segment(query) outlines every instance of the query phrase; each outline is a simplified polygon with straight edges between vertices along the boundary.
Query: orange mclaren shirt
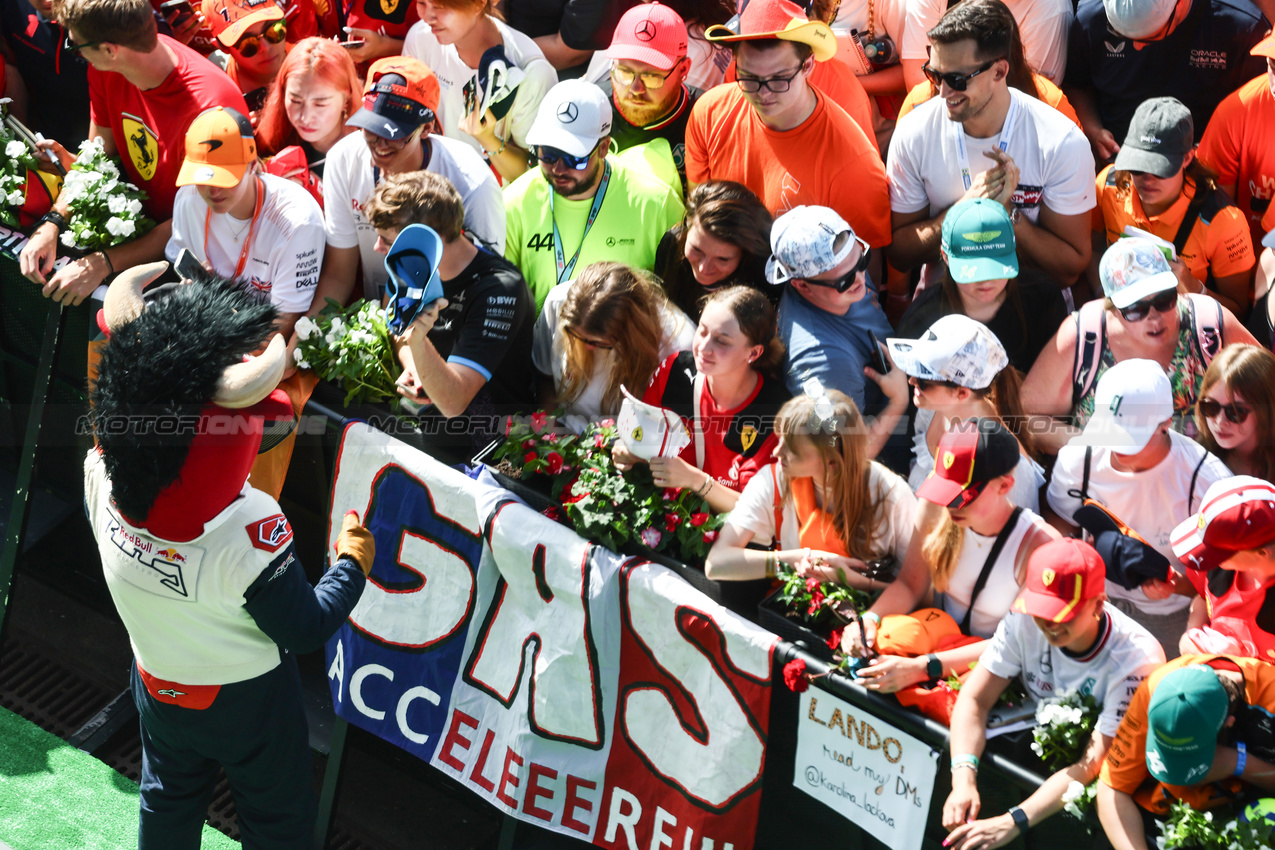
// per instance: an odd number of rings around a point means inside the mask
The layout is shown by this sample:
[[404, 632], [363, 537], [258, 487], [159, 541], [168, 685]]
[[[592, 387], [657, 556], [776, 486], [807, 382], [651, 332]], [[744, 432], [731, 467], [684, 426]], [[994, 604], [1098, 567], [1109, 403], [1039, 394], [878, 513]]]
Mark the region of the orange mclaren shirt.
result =
[[[1236, 206], [1206, 203], [1193, 226], [1179, 257], [1198, 281], [1206, 282], [1211, 271], [1214, 277], [1223, 277], [1251, 270], [1256, 261], [1253, 245], [1244, 216]], [[1097, 177], [1097, 204], [1092, 213], [1093, 231], [1105, 231], [1108, 246], [1122, 236], [1127, 225], [1132, 225], [1173, 243], [1195, 192], [1195, 184], [1189, 177], [1185, 180], [1182, 195], [1160, 216], [1147, 216], [1143, 211], [1136, 191], [1130, 186], [1128, 192], [1122, 192], [1116, 184], [1114, 166], [1107, 166]]]
[[1222, 782], [1187, 786], [1174, 786], [1157, 782], [1149, 773], [1146, 764], [1147, 711], [1151, 697], [1163, 676], [1177, 669], [1194, 664], [1207, 664], [1218, 669], [1238, 670], [1244, 677], [1247, 704], [1275, 711], [1275, 665], [1253, 658], [1205, 655], [1181, 656], [1157, 669], [1138, 687], [1120, 724], [1100, 771], [1099, 778], [1106, 785], [1133, 796], [1142, 807], [1159, 814], [1166, 814], [1174, 799], [1181, 799], [1198, 809], [1205, 809], [1230, 800], [1243, 783], [1230, 777]]
[[708, 91], [695, 103], [686, 130], [686, 178], [693, 185], [711, 180], [731, 180], [743, 184], [759, 196], [764, 206], [777, 216], [799, 205], [820, 205], [832, 208], [849, 223], [856, 234], [878, 249], [891, 243], [889, 194], [884, 166], [868, 136], [842, 108], [816, 88], [816, 109], [806, 121], [792, 130], [778, 131], [766, 127], [736, 85], [720, 85]]
[[1218, 175], [1218, 184], [1226, 186], [1236, 184], [1236, 204], [1246, 217], [1254, 244], [1259, 243], [1265, 229], [1260, 223], [1269, 208], [1275, 186], [1275, 146], [1271, 143], [1275, 135], [1275, 101], [1267, 75], [1263, 74], [1250, 81], [1221, 101], [1200, 138], [1197, 155], [1201, 162]]
[[[1037, 86], [1041, 101], [1056, 109], [1072, 121], [1083, 130], [1077, 115], [1062, 90], [1047, 78], [1037, 74], [1032, 75]], [[936, 91], [931, 83], [927, 80], [910, 89], [899, 111], [899, 119], [920, 104], [935, 96]]]

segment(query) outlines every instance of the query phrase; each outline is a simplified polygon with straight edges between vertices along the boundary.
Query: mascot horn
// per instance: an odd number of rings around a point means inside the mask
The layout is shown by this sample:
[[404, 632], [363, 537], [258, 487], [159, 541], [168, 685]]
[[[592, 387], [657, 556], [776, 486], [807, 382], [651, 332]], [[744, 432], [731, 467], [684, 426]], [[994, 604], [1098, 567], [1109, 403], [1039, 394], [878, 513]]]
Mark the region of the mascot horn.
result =
[[345, 517], [332, 565], [312, 587], [296, 557], [292, 528], [275, 500], [246, 481], [269, 424], [292, 422], [292, 404], [278, 385], [285, 368], [286, 346], [273, 329], [276, 312], [233, 283], [212, 279], [161, 286], [147, 302], [141, 291], [167, 268], [161, 262], [124, 271], [111, 285], [98, 321], [108, 333], [91, 398], [95, 443], [85, 460], [85, 502], [108, 588], [129, 635], [135, 658], [130, 689], [141, 719], [142, 765], [138, 850], [195, 850], [220, 764], [230, 780], [246, 849], [310, 847], [315, 808], [304, 704], [295, 655], [318, 649], [350, 615], [373, 565], [374, 540], [352, 512]]

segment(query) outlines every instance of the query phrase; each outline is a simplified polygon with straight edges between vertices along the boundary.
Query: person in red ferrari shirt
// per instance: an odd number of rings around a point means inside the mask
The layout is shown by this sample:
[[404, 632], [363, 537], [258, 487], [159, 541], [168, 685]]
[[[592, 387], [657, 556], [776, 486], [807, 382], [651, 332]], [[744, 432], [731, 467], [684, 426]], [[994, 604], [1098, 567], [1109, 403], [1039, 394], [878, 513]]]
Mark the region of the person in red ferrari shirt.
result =
[[[59, 202], [33, 232], [19, 259], [22, 274], [44, 288], [42, 294], [60, 303], [78, 305], [116, 271], [161, 258], [171, 230], [171, 216], [177, 177], [185, 156], [185, 134], [192, 120], [206, 109], [220, 105], [247, 114], [244, 98], [230, 78], [199, 54], [171, 38], [159, 35], [148, 0], [55, 0], [54, 15], [66, 29], [69, 42], [89, 64], [90, 116], [89, 138], [101, 138], [107, 155], [120, 157], [126, 179], [148, 194], [143, 212], [160, 224], [139, 238], [70, 262], [52, 275], [60, 234], [70, 213], [65, 202]], [[47, 145], [68, 167], [73, 156], [61, 145], [51, 141]]]

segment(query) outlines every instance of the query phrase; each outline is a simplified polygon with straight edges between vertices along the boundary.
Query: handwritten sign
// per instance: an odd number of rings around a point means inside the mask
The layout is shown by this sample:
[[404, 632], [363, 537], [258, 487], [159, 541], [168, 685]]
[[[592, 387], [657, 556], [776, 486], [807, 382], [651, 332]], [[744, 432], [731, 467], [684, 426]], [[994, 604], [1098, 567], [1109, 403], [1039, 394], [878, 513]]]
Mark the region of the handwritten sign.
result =
[[793, 785], [836, 811], [894, 850], [920, 850], [936, 775], [938, 754], [931, 746], [899, 730], [875, 716], [828, 693], [812, 689], [801, 695]]

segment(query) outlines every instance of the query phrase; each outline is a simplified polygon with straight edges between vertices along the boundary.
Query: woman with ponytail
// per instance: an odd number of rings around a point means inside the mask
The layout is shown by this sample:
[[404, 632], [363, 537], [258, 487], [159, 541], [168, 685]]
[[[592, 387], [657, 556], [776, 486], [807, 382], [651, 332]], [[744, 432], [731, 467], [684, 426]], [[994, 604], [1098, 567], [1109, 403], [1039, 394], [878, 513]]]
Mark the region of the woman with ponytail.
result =
[[1046, 481], [1042, 469], [1033, 458], [1035, 447], [1020, 400], [1021, 375], [1009, 364], [1007, 354], [994, 334], [982, 324], [958, 313], [939, 318], [918, 340], [888, 339], [892, 359], [909, 377], [918, 411], [915, 419], [914, 460], [908, 483], [916, 490], [935, 468], [935, 451], [941, 438], [955, 422], [977, 417], [1001, 422], [1017, 439], [1020, 451], [1009, 501], [1034, 511], [1039, 510], [1039, 491]]
[[[898, 577], [863, 616], [867, 646], [880, 652], [880, 657], [858, 672], [868, 689], [891, 693], [912, 685], [968, 671], [1011, 606], [1024, 581], [1026, 561], [1034, 549], [1061, 536], [1032, 511], [1014, 505], [1009, 498], [1021, 449], [1015, 437], [996, 419], [978, 418], [955, 423], [938, 444], [939, 464], [918, 490], [917, 534], [909, 548]], [[854, 656], [866, 653], [858, 629], [847, 628], [842, 646]]]
[[[665, 357], [646, 390], [644, 402], [673, 410], [681, 416], [694, 437], [679, 457], [651, 459], [650, 468], [657, 487], [693, 489], [705, 498], [715, 513], [733, 510], [743, 488], [758, 470], [771, 463], [777, 439], [772, 427], [773, 418], [790, 395], [777, 375], [785, 348], [776, 335], [776, 311], [761, 293], [744, 285], [715, 290], [705, 302], [690, 349]], [[617, 468], [625, 471], [640, 461], [618, 442], [612, 452]]]
[[[711, 578], [728, 581], [774, 578], [780, 563], [791, 564], [804, 576], [822, 581], [838, 581], [863, 590], [880, 590], [889, 582], [869, 566], [873, 562], [901, 562], [912, 540], [916, 500], [906, 483], [884, 466], [869, 459], [867, 429], [854, 403], [840, 391], [820, 389], [816, 394], [797, 396], [783, 405], [775, 421], [777, 462], [758, 472], [746, 486], [707, 559], [705, 573]], [[745, 548], [752, 542], [771, 544], [771, 550]]]

